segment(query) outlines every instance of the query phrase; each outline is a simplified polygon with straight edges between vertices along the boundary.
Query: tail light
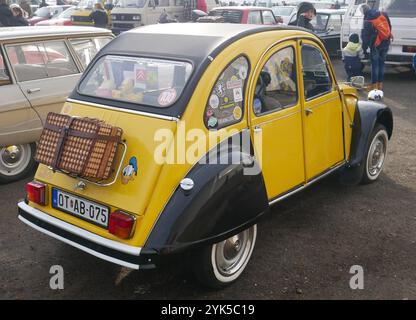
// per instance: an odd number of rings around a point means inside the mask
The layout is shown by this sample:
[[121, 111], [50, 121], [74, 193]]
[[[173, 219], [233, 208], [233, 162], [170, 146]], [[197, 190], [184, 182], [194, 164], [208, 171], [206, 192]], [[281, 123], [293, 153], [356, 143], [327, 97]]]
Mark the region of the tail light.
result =
[[34, 181], [27, 183], [27, 199], [32, 202], [36, 203], [40, 205], [46, 205], [46, 185], [42, 183]]
[[109, 221], [109, 232], [120, 238], [125, 239], [129, 238], [131, 237], [135, 221], [135, 218], [131, 215], [128, 214], [121, 211], [115, 211], [110, 214]]

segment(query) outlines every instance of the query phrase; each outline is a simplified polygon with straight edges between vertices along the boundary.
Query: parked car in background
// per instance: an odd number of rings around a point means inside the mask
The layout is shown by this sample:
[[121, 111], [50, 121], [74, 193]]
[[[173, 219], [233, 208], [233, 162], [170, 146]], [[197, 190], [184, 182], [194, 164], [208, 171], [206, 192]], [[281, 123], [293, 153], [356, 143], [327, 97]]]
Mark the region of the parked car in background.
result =
[[276, 17], [281, 17], [282, 21], [283, 24], [287, 25], [292, 21], [296, 20], [297, 6], [273, 6], [275, 7], [271, 7], [271, 9]]
[[[416, 53], [416, 0], [379, 0], [375, 1], [367, 0], [368, 3], [372, 8], [386, 12], [389, 16], [392, 26], [392, 31], [394, 39], [391, 43], [387, 56], [386, 63], [392, 65], [399, 65], [411, 67], [413, 54]], [[343, 22], [341, 36], [341, 46], [345, 46], [351, 33], [357, 33], [361, 36], [361, 31], [363, 27], [363, 15], [361, 9], [366, 0], [352, 0], [349, 5]]]
[[[237, 281], [249, 263], [257, 239], [257, 224], [262, 216], [269, 213], [272, 205], [301, 191], [332, 173], [337, 172], [355, 182], [371, 183], [377, 180], [384, 166], [389, 140], [393, 132], [392, 110], [384, 104], [360, 100], [356, 88], [337, 82], [331, 62], [320, 40], [313, 34], [299, 28], [292, 28], [226, 23], [222, 24], [174, 23], [146, 26], [122, 33], [98, 53], [63, 107], [67, 116], [96, 118], [123, 130], [122, 142], [118, 150], [116, 168], [123, 168], [122, 173], [116, 170], [108, 180], [99, 183], [40, 165], [33, 180], [27, 184], [27, 198], [18, 203], [19, 219], [30, 227], [104, 260], [133, 269], [148, 269], [160, 267], [164, 263], [186, 262], [202, 284], [218, 289]], [[39, 242], [31, 245], [42, 247], [44, 239], [39, 238]]]
[[41, 21], [35, 24], [37, 26], [46, 26], [59, 25], [63, 25], [67, 26], [72, 25], [71, 16], [74, 11], [77, 8], [74, 6], [72, 6], [62, 12], [58, 15], [48, 20]]
[[40, 8], [36, 10], [32, 17], [33, 18], [28, 19], [29, 25], [33, 26], [37, 23], [41, 21], [48, 20], [56, 17], [61, 13], [70, 7], [72, 6], [68, 5], [60, 5], [58, 6], [49, 6]]
[[39, 138], [46, 115], [49, 111], [59, 112], [66, 98], [73, 88], [86, 67], [98, 50], [111, 40], [113, 36], [109, 30], [85, 27], [27, 27], [1, 28], [0, 37], [0, 183], [14, 181], [26, 175], [34, 166], [33, 155], [36, 147], [34, 142]]
[[344, 9], [318, 9], [316, 16], [312, 19], [311, 24], [313, 25], [315, 33], [321, 38], [325, 45], [326, 49], [330, 55], [338, 55], [340, 51], [340, 47], [341, 29], [343, 18], [345, 14], [346, 10]]
[[215, 8], [209, 12], [208, 16], [223, 16], [225, 24], [226, 23], [251, 24], [266, 25], [273, 25], [278, 23], [278, 21], [274, 15], [272, 10], [266, 7], [248, 6], [229, 6], [227, 7], [219, 7]]

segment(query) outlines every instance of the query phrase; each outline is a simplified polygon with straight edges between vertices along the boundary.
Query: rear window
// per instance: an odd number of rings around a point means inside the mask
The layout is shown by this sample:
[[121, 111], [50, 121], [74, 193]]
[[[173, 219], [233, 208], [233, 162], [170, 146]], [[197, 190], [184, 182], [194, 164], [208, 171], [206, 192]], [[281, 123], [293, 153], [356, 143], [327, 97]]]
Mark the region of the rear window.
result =
[[242, 12], [238, 10], [214, 10], [210, 12], [209, 15], [214, 16], [223, 16], [224, 18], [224, 22], [227, 23], [237, 23], [237, 24], [241, 23], [241, 20]]
[[79, 93], [95, 97], [155, 107], [164, 108], [168, 107], [174, 103], [180, 96], [189, 78], [192, 71], [192, 65], [186, 62], [167, 60], [107, 55], [99, 59], [91, 69], [88, 74], [81, 82], [79, 88]]

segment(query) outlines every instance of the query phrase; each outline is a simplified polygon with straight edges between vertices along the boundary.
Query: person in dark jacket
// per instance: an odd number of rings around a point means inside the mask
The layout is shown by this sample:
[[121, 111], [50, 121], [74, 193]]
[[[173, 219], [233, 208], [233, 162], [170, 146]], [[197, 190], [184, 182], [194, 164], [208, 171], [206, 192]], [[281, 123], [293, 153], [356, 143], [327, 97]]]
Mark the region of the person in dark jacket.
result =
[[24, 16], [25, 16], [24, 10], [17, 4], [12, 4], [10, 7], [12, 11], [14, 18], [13, 16], [12, 22], [13, 26], [28, 26], [29, 24], [27, 20], [26, 20]]
[[6, 0], [0, 0], [0, 26], [5, 26], [3, 27], [12, 26], [13, 15], [11, 10]]
[[108, 23], [108, 19], [107, 12], [105, 11], [103, 6], [101, 2], [96, 2], [95, 5], [95, 10], [89, 15], [90, 19], [94, 22], [94, 26], [96, 27], [103, 28], [107, 28]]
[[298, 9], [297, 16], [296, 20], [288, 24], [290, 25], [302, 27], [308, 29], [312, 31], [314, 31], [314, 27], [313, 26], [310, 22], [314, 17], [316, 14], [316, 10], [312, 4], [308, 2], [302, 2], [298, 5]]
[[[369, 90], [376, 89], [382, 90], [383, 88], [384, 72], [385, 62], [391, 41], [393, 37], [391, 33], [392, 28], [390, 20], [387, 13], [372, 9], [367, 5], [363, 5], [361, 9], [364, 15], [364, 22], [361, 37], [363, 50], [365, 55], [368, 56], [368, 47], [370, 50], [371, 71], [372, 84]], [[379, 32], [376, 28], [373, 22], [380, 19], [382, 14], [387, 21], [390, 30], [390, 34], [387, 38], [380, 40]]]

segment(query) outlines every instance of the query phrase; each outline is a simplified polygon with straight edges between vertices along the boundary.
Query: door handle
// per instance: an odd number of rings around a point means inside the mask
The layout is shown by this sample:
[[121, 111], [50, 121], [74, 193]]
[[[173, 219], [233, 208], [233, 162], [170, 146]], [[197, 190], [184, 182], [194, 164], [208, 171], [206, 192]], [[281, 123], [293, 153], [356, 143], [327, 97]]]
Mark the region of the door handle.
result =
[[31, 89], [27, 89], [27, 93], [30, 94], [37, 92], [41, 91], [40, 90], [40, 88], [35, 88]]
[[305, 109], [305, 112], [307, 116], [311, 114], [313, 114], [313, 110], [308, 108], [309, 109]]

